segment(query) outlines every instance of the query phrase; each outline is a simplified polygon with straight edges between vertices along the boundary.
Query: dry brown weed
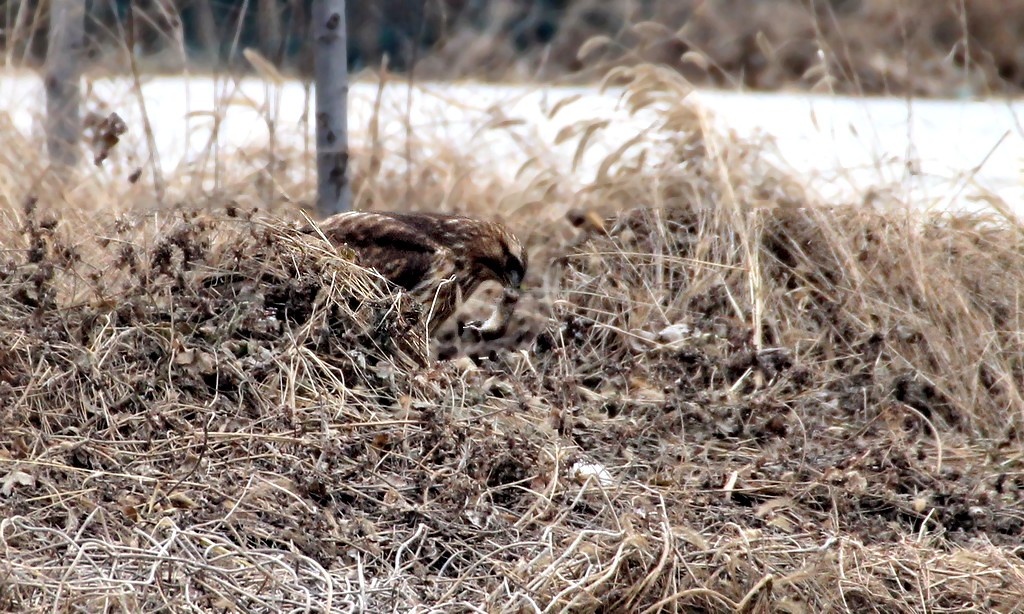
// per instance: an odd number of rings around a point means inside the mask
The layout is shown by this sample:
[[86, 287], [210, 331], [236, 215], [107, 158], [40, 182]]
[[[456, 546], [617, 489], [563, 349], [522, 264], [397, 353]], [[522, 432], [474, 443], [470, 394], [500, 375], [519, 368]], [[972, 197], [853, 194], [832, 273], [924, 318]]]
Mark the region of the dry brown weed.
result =
[[[355, 188], [362, 206], [442, 207], [482, 215], [501, 214], [528, 239], [534, 263], [527, 306], [538, 329], [474, 360], [428, 361], [412, 304], [323, 244], [298, 237], [280, 217], [298, 217], [281, 193], [306, 194], [300, 182], [274, 193], [275, 214], [250, 213], [261, 194], [245, 161], [210, 194], [195, 190], [195, 176], [167, 184], [168, 203], [156, 203], [144, 184], [92, 177], [61, 185], [26, 180], [46, 171], [39, 159], [22, 160], [19, 173], [1, 173], [4, 259], [0, 286], [0, 609], [328, 611], [938, 612], [1013, 611], [1024, 589], [1022, 492], [1020, 308], [1024, 247], [1019, 225], [1007, 218], [959, 215], [930, 219], [900, 203], [824, 205], [760, 156], [758, 147], [712, 132], [702, 112], [683, 100], [687, 86], [669, 71], [642, 67], [621, 72], [630, 104], [657, 109], [659, 127], [609, 159], [594, 183], [576, 193], [551, 174], [547, 187], [489, 177], [456, 149], [419, 161], [410, 173], [373, 169], [369, 152], [356, 152]], [[123, 143], [105, 165], [116, 168]], [[477, 175], [453, 188], [449, 178]]]

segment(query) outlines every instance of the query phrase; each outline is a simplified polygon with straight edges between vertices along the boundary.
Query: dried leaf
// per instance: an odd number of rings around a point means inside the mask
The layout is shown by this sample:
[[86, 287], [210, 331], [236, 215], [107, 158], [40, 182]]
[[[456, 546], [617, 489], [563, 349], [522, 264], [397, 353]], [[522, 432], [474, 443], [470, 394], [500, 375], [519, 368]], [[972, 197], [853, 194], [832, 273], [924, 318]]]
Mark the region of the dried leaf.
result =
[[694, 64], [702, 70], [707, 71], [709, 67], [709, 62], [706, 56], [700, 52], [691, 50], [683, 53], [680, 59], [683, 63], [687, 63]]
[[577, 59], [583, 61], [592, 53], [597, 50], [611, 45], [614, 41], [607, 35], [597, 35], [584, 42], [577, 51]]
[[547, 115], [548, 119], [552, 119], [560, 110], [578, 100], [582, 97], [582, 94], [576, 94], [559, 100], [552, 108]]
[[662, 23], [651, 21], [644, 21], [635, 24], [630, 28], [641, 37], [649, 42], [659, 38], [668, 37], [675, 37], [677, 34]]
[[35, 485], [35, 477], [18, 469], [14, 469], [7, 474], [0, 482], [0, 494], [7, 498], [12, 494], [15, 487], [20, 486], [25, 486], [30, 487]]

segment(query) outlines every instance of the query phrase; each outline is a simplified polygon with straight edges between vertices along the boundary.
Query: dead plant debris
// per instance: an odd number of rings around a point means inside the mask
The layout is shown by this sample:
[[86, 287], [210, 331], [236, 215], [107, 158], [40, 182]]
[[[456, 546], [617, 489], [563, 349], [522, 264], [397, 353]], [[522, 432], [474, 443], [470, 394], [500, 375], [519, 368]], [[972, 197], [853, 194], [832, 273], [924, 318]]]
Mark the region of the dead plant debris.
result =
[[[98, 227], [54, 209], [55, 195], [4, 205], [0, 288], [0, 609], [13, 611], [88, 610], [717, 612], [1002, 612], [1019, 610], [1024, 587], [1024, 486], [1021, 297], [1024, 281], [1024, 236], [1013, 222], [984, 215], [913, 216], [872, 205], [825, 206], [759, 159], [756, 147], [705, 133], [678, 99], [663, 129], [680, 137], [657, 163], [643, 151], [606, 165], [606, 179], [578, 192], [544, 187], [568, 201], [554, 204], [542, 232], [527, 233], [539, 215], [531, 210], [507, 220], [529, 237], [533, 269], [507, 335], [466, 348], [454, 332], [429, 349], [416, 303], [275, 216], [252, 212], [244, 178], [235, 194], [161, 211], [111, 212]], [[457, 157], [425, 160], [414, 189], [424, 201], [495, 208], [501, 198], [524, 203], [529, 187], [450, 189], [439, 176], [468, 176]], [[409, 177], [385, 173], [353, 179], [365, 207], [398, 200]]]

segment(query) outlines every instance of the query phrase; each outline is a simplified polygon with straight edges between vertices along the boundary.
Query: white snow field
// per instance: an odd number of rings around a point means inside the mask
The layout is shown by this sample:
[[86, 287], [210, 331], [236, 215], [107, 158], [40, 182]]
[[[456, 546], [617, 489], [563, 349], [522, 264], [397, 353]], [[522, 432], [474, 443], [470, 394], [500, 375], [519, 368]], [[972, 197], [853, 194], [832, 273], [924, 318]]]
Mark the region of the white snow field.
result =
[[[798, 93], [735, 93], [700, 89], [689, 94], [722, 130], [732, 130], [740, 137], [772, 139], [777, 162], [791, 169], [824, 198], [841, 198], [856, 202], [873, 187], [907, 190], [908, 202], [931, 208], [977, 208], [987, 194], [999, 196], [1017, 214], [1024, 213], [1024, 186], [1020, 177], [1024, 154], [1023, 101], [918, 100], [844, 97]], [[532, 86], [499, 86], [468, 83], [418, 83], [411, 89], [399, 78], [385, 88], [380, 111], [380, 134], [389, 150], [400, 152], [408, 120], [420, 139], [464, 149], [485, 164], [492, 161], [498, 170], [512, 176], [531, 157], [538, 156], [539, 163], [582, 184], [589, 180], [602, 157], [652, 123], [652, 114], [630, 115], [623, 109], [618, 90]], [[252, 152], [268, 146], [268, 117], [274, 118], [276, 143], [312, 148], [312, 125], [303, 121], [308, 97], [299, 81], [277, 85], [258, 79], [233, 80], [194, 76], [146, 78], [142, 87], [146, 113], [151, 120], [160, 166], [167, 172], [202, 161], [215, 123], [219, 122], [216, 149], [223, 154], [239, 148]], [[26, 72], [0, 73], [0, 122], [6, 114], [20, 132], [41, 136], [44, 101], [39, 76]], [[142, 159], [147, 157], [140, 102], [128, 79], [91, 80], [87, 110], [118, 112], [132, 129], [125, 142]], [[350, 95], [350, 137], [353, 148], [366, 142], [378, 84], [360, 81], [353, 84]], [[555, 144], [560, 129], [574, 122], [612, 119], [592, 137], [590, 147], [576, 168], [572, 163], [578, 139]], [[564, 99], [572, 99], [551, 118], [548, 113]]]

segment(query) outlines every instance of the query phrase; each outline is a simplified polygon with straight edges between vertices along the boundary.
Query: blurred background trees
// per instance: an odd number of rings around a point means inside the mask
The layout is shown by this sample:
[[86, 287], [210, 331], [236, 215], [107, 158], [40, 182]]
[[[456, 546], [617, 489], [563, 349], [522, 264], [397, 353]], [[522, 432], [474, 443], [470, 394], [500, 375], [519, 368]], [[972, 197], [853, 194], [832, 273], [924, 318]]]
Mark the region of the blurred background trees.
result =
[[[405, 72], [415, 65], [417, 78], [543, 79], [591, 79], [610, 64], [648, 60], [670, 65], [697, 83], [757, 89], [821, 86], [825, 75], [829, 88], [847, 93], [939, 95], [987, 94], [1024, 91], [1024, 0], [378, 0], [348, 3], [350, 69], [377, 68], [386, 55], [390, 71]], [[115, 71], [124, 57], [116, 48], [120, 31], [116, 24], [135, 16], [133, 47], [146, 71], [175, 72], [187, 64], [190, 69], [250, 70], [240, 51], [254, 47], [286, 73], [310, 76], [313, 68], [307, 38], [311, 0], [85, 0], [88, 12], [87, 34], [92, 65]], [[7, 64], [39, 65], [46, 54], [46, 13], [51, 0], [0, 0], [0, 46]], [[608, 36], [610, 43], [581, 58], [578, 51], [593, 36]]]

